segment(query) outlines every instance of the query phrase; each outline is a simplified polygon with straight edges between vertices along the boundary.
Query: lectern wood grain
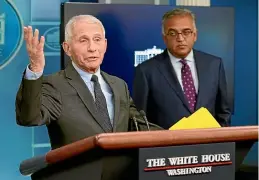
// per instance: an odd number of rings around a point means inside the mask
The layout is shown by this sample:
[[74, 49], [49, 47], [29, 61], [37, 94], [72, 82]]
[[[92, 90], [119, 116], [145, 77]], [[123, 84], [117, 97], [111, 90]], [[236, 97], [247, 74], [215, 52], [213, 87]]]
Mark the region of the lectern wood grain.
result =
[[48, 152], [46, 156], [46, 160], [49, 164], [56, 163], [61, 161], [75, 156], [95, 148], [100, 148], [110, 150], [136, 148], [167, 146], [179, 145], [198, 144], [208, 143], [227, 142], [233, 142], [253, 140], [258, 141], [258, 126], [243, 126], [241, 127], [227, 127], [207, 129], [180, 130], [168, 131], [170, 130], [156, 131], [135, 132], [117, 133], [109, 133], [99, 134], [95, 136], [90, 137]]

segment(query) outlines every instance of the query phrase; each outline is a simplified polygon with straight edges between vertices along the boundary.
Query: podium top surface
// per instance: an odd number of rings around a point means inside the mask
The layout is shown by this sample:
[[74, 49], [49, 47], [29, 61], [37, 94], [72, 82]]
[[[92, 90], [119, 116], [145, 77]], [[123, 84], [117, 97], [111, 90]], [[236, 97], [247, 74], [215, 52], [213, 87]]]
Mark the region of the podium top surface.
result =
[[212, 143], [229, 142], [248, 141], [258, 141], [258, 126], [242, 126], [240, 127], [226, 127], [206, 129], [179, 130], [169, 131], [170, 130], [154, 131], [130, 132], [108, 133], [99, 134], [91, 137], [86, 138], [68, 145], [53, 150], [47, 153], [46, 158], [47, 162], [54, 163], [75, 156], [95, 148], [99, 148], [107, 150], [128, 149], [155, 147], [171, 146], [178, 145], [199, 144]]

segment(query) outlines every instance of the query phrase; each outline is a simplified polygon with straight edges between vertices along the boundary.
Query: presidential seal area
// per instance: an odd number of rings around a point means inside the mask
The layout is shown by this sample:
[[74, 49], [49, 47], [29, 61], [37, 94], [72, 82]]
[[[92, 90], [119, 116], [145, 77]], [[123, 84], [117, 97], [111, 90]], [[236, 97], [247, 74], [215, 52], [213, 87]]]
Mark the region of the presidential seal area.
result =
[[169, 177], [170, 176], [186, 175], [197, 174], [201, 174], [210, 173], [212, 171], [212, 167], [210, 166], [206, 167], [200, 167], [190, 168], [186, 168], [176, 169], [166, 170]]

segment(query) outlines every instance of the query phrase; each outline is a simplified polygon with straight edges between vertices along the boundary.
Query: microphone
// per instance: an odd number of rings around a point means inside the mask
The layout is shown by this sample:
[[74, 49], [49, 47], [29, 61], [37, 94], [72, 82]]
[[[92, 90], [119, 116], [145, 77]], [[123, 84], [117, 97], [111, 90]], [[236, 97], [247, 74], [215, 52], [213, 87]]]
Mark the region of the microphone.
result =
[[40, 155], [42, 156], [37, 156], [30, 159], [24, 161], [20, 164], [20, 168], [19, 168], [22, 175], [28, 176], [38, 171], [47, 167], [48, 165], [48, 163], [46, 159], [46, 155]]
[[137, 119], [136, 119], [135, 115], [131, 115], [131, 119], [132, 119], [135, 125], [136, 129], [136, 131], [139, 131]]
[[143, 109], [142, 111], [141, 109], [140, 113], [142, 116], [147, 126], [148, 131], [150, 131], [150, 129], [149, 124], [147, 119], [146, 114]]

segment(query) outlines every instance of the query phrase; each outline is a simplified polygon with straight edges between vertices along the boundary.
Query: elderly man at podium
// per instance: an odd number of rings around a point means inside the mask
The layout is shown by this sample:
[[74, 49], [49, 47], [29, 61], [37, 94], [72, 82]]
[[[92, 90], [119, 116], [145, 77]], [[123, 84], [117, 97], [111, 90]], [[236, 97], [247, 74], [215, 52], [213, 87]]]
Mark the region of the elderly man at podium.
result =
[[[24, 37], [29, 57], [29, 64], [24, 72], [21, 84], [16, 99], [16, 112], [17, 124], [24, 126], [36, 126], [45, 125], [47, 126], [52, 149], [58, 148], [74, 142], [100, 133], [123, 132], [131, 131], [138, 127], [141, 131], [147, 129], [145, 125], [145, 120], [136, 109], [130, 97], [127, 85], [122, 79], [108, 74], [104, 72], [100, 69], [107, 47], [107, 40], [105, 37], [105, 30], [101, 22], [95, 17], [88, 15], [79, 15], [70, 19], [65, 28], [65, 40], [63, 43], [63, 48], [66, 54], [70, 57], [71, 61], [65, 69], [54, 74], [44, 77], [43, 73], [45, 65], [44, 48], [44, 36], [39, 37], [39, 31], [36, 29], [33, 34], [32, 26], [24, 27]], [[96, 153], [84, 155], [76, 160], [70, 160], [71, 167], [59, 165], [55, 171], [56, 172], [62, 169], [64, 172], [60, 173], [60, 178], [73, 179], [81, 179], [80, 173], [86, 173], [91, 180], [108, 179], [113, 180], [130, 178], [130, 174], [124, 173], [132, 157], [126, 155], [117, 157], [115, 154], [110, 158], [100, 161], [91, 161], [102, 157], [102, 152]], [[132, 119], [137, 120], [139, 125], [134, 126]], [[151, 129], [158, 129], [160, 128], [150, 124]], [[49, 176], [51, 172], [43, 172]], [[73, 171], [73, 176], [70, 172]]]

